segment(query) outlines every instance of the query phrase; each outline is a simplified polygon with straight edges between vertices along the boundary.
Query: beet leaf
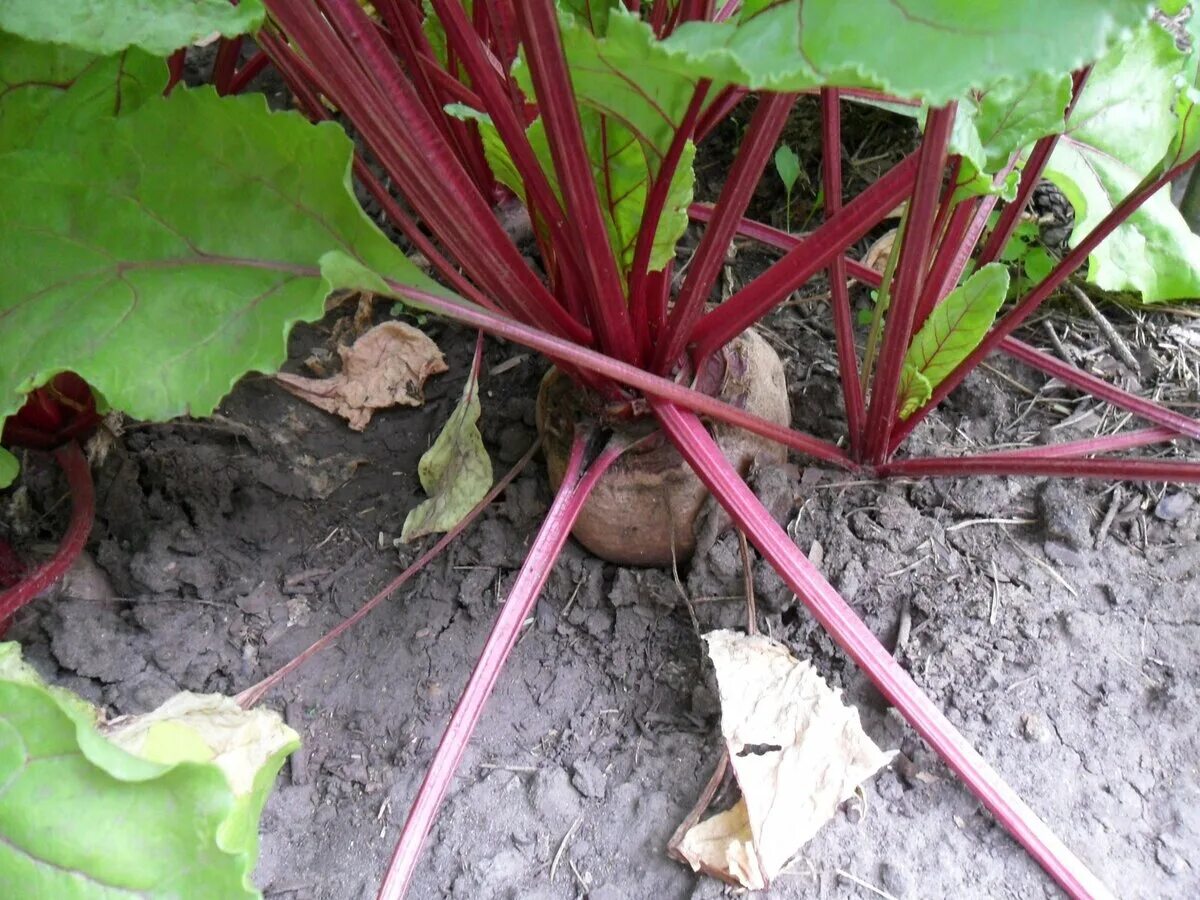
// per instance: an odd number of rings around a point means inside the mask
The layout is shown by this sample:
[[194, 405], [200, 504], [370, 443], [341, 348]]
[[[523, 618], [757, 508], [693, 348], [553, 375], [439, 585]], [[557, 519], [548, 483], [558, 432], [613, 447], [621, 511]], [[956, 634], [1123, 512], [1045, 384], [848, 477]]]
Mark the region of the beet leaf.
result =
[[243, 0], [235, 5], [225, 0], [192, 0], [182, 3], [176, 0], [72, 0], [6, 0], [0, 6], [0, 30], [35, 41], [66, 45], [103, 55], [111, 54], [134, 45], [158, 56], [166, 56], [180, 47], [214, 38], [218, 35], [235, 36], [254, 30], [262, 21], [265, 12], [260, 0]]

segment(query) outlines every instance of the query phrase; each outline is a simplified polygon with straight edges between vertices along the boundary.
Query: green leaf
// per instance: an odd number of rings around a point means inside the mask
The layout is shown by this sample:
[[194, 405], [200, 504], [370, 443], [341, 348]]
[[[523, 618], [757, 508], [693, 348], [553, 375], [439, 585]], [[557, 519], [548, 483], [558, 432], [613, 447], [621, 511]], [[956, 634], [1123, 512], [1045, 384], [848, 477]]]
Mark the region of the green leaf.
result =
[[932, 386], [926, 377], [910, 363], [905, 363], [902, 368], [899, 390], [900, 403], [898, 413], [901, 420], [905, 420], [927, 403], [932, 398]]
[[[1076, 210], [1076, 223], [1071, 243], [1074, 247], [1149, 174], [1156, 172], [1177, 134], [1175, 82], [1184, 62], [1170, 35], [1159, 27], [1146, 24], [1128, 41], [1098, 61], [1045, 173], [1064, 192]], [[1164, 190], [1142, 206], [1097, 248], [1090, 257], [1088, 279], [1106, 290], [1139, 292], [1145, 302], [1200, 296], [1200, 238], [1192, 233]]]
[[[519, 197], [524, 197], [526, 190], [521, 176], [514, 163], [506, 144], [502, 140], [490, 116], [465, 104], [456, 103], [445, 106], [445, 111], [450, 115], [462, 120], [475, 122], [478, 128], [486, 160], [494, 178]], [[544, 147], [544, 138], [541, 142]]]
[[109, 57], [101, 57], [68, 47], [34, 43], [0, 32], [0, 153], [58, 140], [71, 141], [95, 119], [131, 113], [152, 97], [160, 95], [167, 82], [167, 68], [161, 60], [139, 50], [131, 50]]
[[903, 363], [900, 393], [900, 417], [906, 418], [927, 401], [933, 388], [940, 384], [979, 344], [991, 326], [1008, 290], [1009, 276], [1007, 268], [999, 263], [990, 263], [974, 273], [938, 305], [914, 337]]
[[1167, 154], [1160, 166], [1163, 170], [1171, 168], [1200, 151], [1200, 15], [1194, 10], [1187, 23], [1187, 31], [1191, 44], [1190, 52], [1178, 79], [1179, 93], [1176, 103], [1177, 130]]
[[747, 0], [735, 22], [718, 24], [702, 22], [682, 24], [662, 45], [662, 63], [722, 82], [739, 84], [755, 89], [791, 91], [820, 86], [869, 87], [939, 105], [1005, 77], [1022, 82], [1038, 73], [1067, 73], [1097, 58], [1123, 33], [1146, 19], [1146, 4], [1140, 0], [1017, 0], [966, 3], [961, 0], [859, 0], [850, 4], [841, 0]]
[[598, 36], [606, 36], [611, 11], [619, 5], [620, 0], [559, 0], [558, 5], [560, 10], [569, 12], [582, 22], [590, 31]]
[[[993, 176], [1006, 165], [1011, 155], [1042, 137], [1061, 132], [1064, 126], [1064, 113], [1071, 96], [1072, 85], [1070, 75], [1040, 73], [1020, 82], [1002, 78], [982, 90], [973, 90], [960, 100], [951, 136], [950, 153], [962, 156], [963, 160], [957, 182], [956, 199], [993, 192]], [[1014, 172], [1002, 190], [1015, 192], [1018, 177]]]
[[492, 483], [492, 468], [477, 425], [480, 414], [477, 379], [473, 373], [465, 384], [462, 397], [432, 445], [421, 458], [418, 468], [421, 483], [429, 498], [410, 511], [403, 525], [401, 539], [407, 542], [424, 535], [451, 530], [486, 494]]
[[235, 6], [224, 0], [55, 0], [5, 0], [0, 5], [0, 29], [33, 41], [66, 45], [101, 55], [109, 55], [135, 45], [156, 56], [167, 56], [177, 49], [217, 35], [232, 36], [253, 32], [261, 24], [265, 12], [260, 0], [243, 0]]
[[788, 145], [784, 144], [779, 146], [774, 156], [774, 165], [787, 194], [790, 194], [800, 174], [800, 159]]
[[[571, 68], [573, 89], [579, 104], [588, 152], [615, 253], [624, 270], [630, 267], [651, 180], [656, 177], [686, 112], [698, 78], [689, 72], [655, 68], [654, 51], [660, 44], [647, 24], [616, 4], [607, 11], [607, 26], [602, 35], [595, 34], [585, 20], [565, 12], [560, 17], [563, 47]], [[693, 145], [687, 144], [672, 179], [667, 202], [656, 231], [649, 270], [660, 271], [673, 256], [675, 245], [688, 225], [687, 209], [694, 189]], [[530, 140], [546, 172], [554, 172], [539, 121], [529, 129]], [[520, 62], [514, 67], [514, 75], [526, 94], [533, 93], [527, 66]]]
[[[584, 124], [584, 134], [605, 219], [617, 258], [624, 272], [632, 265], [638, 235], [641, 229], [653, 171], [641, 145], [633, 134], [615, 121], [584, 111], [581, 116]], [[655, 235], [649, 261], [649, 271], [660, 271], [674, 255], [675, 245], [688, 224], [687, 210], [693, 197], [694, 177], [692, 166], [695, 148], [689, 140], [681, 155]]]
[[0, 489], [7, 487], [15, 480], [19, 472], [19, 465], [18, 461], [14, 455], [4, 448], [0, 447]]
[[[21, 659], [16, 644], [0, 644], [0, 815], [0, 882], [13, 897], [95, 898], [188, 896], [199, 900], [261, 897], [249, 879], [256, 860], [257, 820], [266, 795], [286, 755], [298, 746], [298, 737], [271, 712], [244, 712], [229, 698], [180, 695], [148, 717], [152, 724], [171, 720], [167, 707], [182, 702], [209, 708], [209, 730], [226, 736], [237, 730], [242, 738], [208, 747], [217, 762], [158, 762], [129, 753], [97, 731], [97, 712], [71, 693], [47, 686]], [[258, 771], [234, 787], [225, 773], [221, 758], [237, 757]], [[207, 746], [211, 733], [201, 734], [194, 717], [187, 724]], [[141, 718], [135, 717], [119, 729], [138, 729]]]
[[320, 318], [326, 296], [334, 289], [378, 285], [380, 275], [442, 293], [363, 214], [350, 189], [351, 142], [336, 125], [313, 126], [295, 113], [270, 113], [262, 96], [220, 99], [208, 88], [151, 100], [130, 116], [99, 120], [67, 146], [38, 146], [0, 156], [0, 269], [6, 273], [0, 308], [0, 419], [17, 411], [24, 394], [62, 370], [75, 370], [115, 407], [139, 418], [162, 419], [186, 413], [207, 415], [245, 371], [274, 371], [286, 356], [286, 334], [295, 321]]

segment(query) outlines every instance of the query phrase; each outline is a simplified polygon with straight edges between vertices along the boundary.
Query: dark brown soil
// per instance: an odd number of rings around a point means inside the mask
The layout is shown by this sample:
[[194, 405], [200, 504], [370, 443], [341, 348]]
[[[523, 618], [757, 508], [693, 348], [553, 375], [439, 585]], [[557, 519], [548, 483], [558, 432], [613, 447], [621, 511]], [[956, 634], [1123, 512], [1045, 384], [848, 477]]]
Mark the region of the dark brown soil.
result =
[[[889, 647], [919, 682], [1015, 787], [1123, 898], [1200, 896], [1200, 613], [1200, 508], [1193, 490], [1013, 479], [873, 483], [799, 464], [756, 472], [754, 486], [803, 548]], [[130, 427], [98, 470], [99, 519], [89, 550], [112, 590], [92, 600], [82, 582], [23, 611], [10, 633], [44, 674], [118, 713], [144, 711], [179, 689], [237, 692], [274, 670], [364, 601], [421, 548], [393, 545], [405, 514], [420, 498], [415, 463], [459, 395], [473, 336], [433, 321], [424, 324], [448, 354], [452, 372], [431, 382], [425, 408], [382, 413], [361, 436], [260, 378], [246, 378], [213, 420]], [[675, 581], [668, 571], [619, 569], [568, 545], [502, 678], [430, 841], [413, 898], [655, 900], [736, 896], [666, 858], [664, 844], [708, 777], [719, 751], [715, 696], [683, 593], [703, 630], [744, 623], [742, 574], [736, 539], [727, 533]], [[305, 738], [266, 808], [258, 881], [269, 898], [372, 898], [406, 812], [447, 717], [549, 500], [544, 472], [532, 466], [468, 532], [405, 590], [267, 698]], [[861, 710], [865, 728], [880, 745], [903, 753], [817, 837], [767, 897], [1055, 897], [1049, 881], [879, 696], [764, 565], [754, 571], [762, 628], [806, 657]], [[1075, 395], [1001, 363], [974, 376], [914, 439], [918, 449], [1079, 437], [1097, 427]], [[821, 304], [802, 301], [783, 308], [767, 325], [786, 357], [796, 424], [829, 437], [840, 433], [830, 330]], [[484, 435], [498, 470], [516, 460], [533, 438], [533, 397], [545, 364], [518, 347], [490, 344], [486, 368], [516, 364], [483, 382]], [[31, 459], [23, 487], [0, 496], [0, 531], [27, 553], [58, 534], [65, 507], [52, 470]], [[296, 332], [291, 366], [330, 340], [328, 324]], [[1113, 505], [1117, 512], [1103, 540], [1101, 523]]]
[[[907, 616], [909, 638], [896, 654], [990, 760], [1123, 897], [1187, 897], [1200, 889], [1197, 695], [1200, 582], [1200, 508], [1191, 492], [1125, 485], [1105, 543], [1092, 546], [1114, 492], [1105, 486], [1008, 479], [874, 484], [815, 469], [786, 467], [758, 472], [756, 487], [814, 560], [889, 646]], [[456, 399], [471, 340], [463, 331], [427, 323], [449, 355], [453, 373], [431, 384], [425, 408], [383, 414], [360, 436], [261, 379], [246, 379], [212, 421], [131, 428], [98, 471], [99, 517], [90, 552], [112, 585], [112, 599], [46, 598], [22, 613], [11, 634], [46, 674], [117, 713], [145, 710], [178, 689], [235, 692], [275, 669], [368, 597], [417, 549], [391, 546], [407, 510], [419, 499], [414, 462]], [[502, 680], [431, 841], [414, 898], [717, 897], [725, 889], [666, 859], [663, 847], [718, 756], [717, 709], [692, 622], [669, 572], [617, 569], [568, 546]], [[442, 726], [548, 500], [544, 473], [535, 467], [413, 585], [268, 698], [306, 738], [267, 808], [259, 880], [268, 897], [370, 898]], [[764, 566], [754, 572], [763, 628], [807, 657], [858, 706], [874, 739], [905, 754], [816, 839], [769, 897], [865, 897], [850, 874], [898, 897], [1054, 895], [1046, 879], [880, 698]], [[485, 437], [499, 467], [511, 463], [532, 441], [532, 396], [542, 365], [516, 347], [492, 345], [487, 366], [521, 358], [502, 378], [484, 379]], [[834, 384], [820, 363], [821, 311], [799, 306], [776, 315], [772, 331], [790, 346], [796, 421], [817, 426], [832, 402]], [[724, 536], [681, 577], [702, 630], [744, 621], [740, 559], [733, 535]], [[1008, 387], [986, 375], [973, 379], [921, 439], [993, 442], [1016, 411]], [[61, 510], [52, 477], [35, 465], [26, 489], [6, 497], [12, 523], [35, 523], [33, 536], [53, 533]], [[322, 329], [303, 329], [294, 340], [296, 359], [327, 338]]]

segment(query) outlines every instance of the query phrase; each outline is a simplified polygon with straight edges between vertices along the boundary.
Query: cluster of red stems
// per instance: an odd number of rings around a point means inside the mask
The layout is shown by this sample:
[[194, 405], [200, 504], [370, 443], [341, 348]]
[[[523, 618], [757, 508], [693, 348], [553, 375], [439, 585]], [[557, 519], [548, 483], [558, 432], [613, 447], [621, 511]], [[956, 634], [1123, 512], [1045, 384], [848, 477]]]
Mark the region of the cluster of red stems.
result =
[[[221, 40], [212, 77], [220, 93], [237, 93], [269, 63], [284, 76], [302, 110], [314, 120], [330, 119], [335, 108], [360, 138], [375, 167], [358, 155], [353, 170], [393, 224], [466, 304], [397, 284], [396, 294], [445, 317], [540, 351], [581, 385], [606, 397], [612, 410], [649, 413], [762, 555], [844, 650], [1008, 830], [1072, 897], [1109, 897], [1107, 889], [973, 749], [767, 513], [714, 443], [699, 415], [732, 423], [780, 442], [811, 459], [865, 476], [1021, 475], [1200, 482], [1200, 463], [1101, 455], [1200, 434], [1200, 422], [1134, 395], [1015, 339], [1013, 333], [1120, 223], [1196, 161], [1184, 158], [1137, 188], [1064, 256], [1047, 277], [1018, 299], [916, 414], [901, 420], [897, 407], [903, 358], [916, 332], [968, 269], [999, 259], [1058, 139], [1037, 140], [1023, 166], [1015, 199], [1004, 204], [989, 232], [996, 194], [953, 202], [958, 160], [947, 153], [956, 105], [929, 110], [920, 147], [849, 202], [843, 201], [840, 113], [844, 97], [881, 95], [855, 89], [821, 89], [824, 222], [799, 238], [743, 217], [798, 95], [762, 92], [716, 203], [691, 205], [690, 216], [706, 225], [677, 292], [671, 296], [672, 267], [650, 272], [651, 251], [670, 185], [689, 140], [698, 143], [746, 97], [747, 91], [696, 80], [690, 104], [650, 184], [630, 272], [622, 276], [608, 237], [552, 0], [476, 0], [469, 13], [458, 0], [430, 0], [446, 36], [446, 59], [440, 61], [423, 29], [421, 5], [410, 0], [374, 0], [375, 18], [353, 0], [265, 0], [273, 20], [256, 38], [259, 50], [240, 66], [242, 39]], [[827, 274], [847, 429], [846, 447], [757, 418], [687, 386], [701, 362], [819, 274]], [[989, 354], [997, 351], [1146, 420], [1151, 427], [1110, 436], [1017, 450], [946, 457], [895, 458], [902, 440]], [[519, 573], [420, 788], [378, 896], [391, 900], [405, 895], [429, 829], [494, 682], [591, 489], [620, 451], [610, 446], [591, 459], [582, 435], [573, 446], [568, 473]], [[878, 286], [881, 276], [845, 254], [905, 200], [909, 205], [880, 352], [868, 392], [862, 384], [847, 278]], [[513, 199], [488, 168], [477, 126], [444, 111], [453, 102], [488, 114], [522, 179], [545, 278], [532, 270], [496, 218], [495, 207]], [[785, 252], [771, 266], [713, 309], [707, 305], [734, 236], [758, 240]], [[727, 18], [740, 4], [685, 0], [654, 4], [647, 19], [660, 38], [688, 20]], [[91, 517], [90, 485], [78, 476], [78, 451], [58, 451], [72, 482], [84, 537]], [[538, 162], [525, 130], [541, 115], [562, 199]], [[520, 47], [537, 99], [524, 96], [510, 74]], [[0, 595], [0, 616], [36, 594], [22, 584]], [[1073, 105], [1089, 76], [1086, 69], [1075, 73]], [[170, 60], [175, 81], [182, 70], [182, 52]]]

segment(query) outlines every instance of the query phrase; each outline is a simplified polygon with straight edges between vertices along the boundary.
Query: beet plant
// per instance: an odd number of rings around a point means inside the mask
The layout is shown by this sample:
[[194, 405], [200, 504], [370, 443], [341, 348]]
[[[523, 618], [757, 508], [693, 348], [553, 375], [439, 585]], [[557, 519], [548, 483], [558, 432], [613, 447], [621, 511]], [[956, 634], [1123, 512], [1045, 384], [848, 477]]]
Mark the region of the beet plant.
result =
[[[570, 533], [610, 560], [662, 565], [688, 556], [696, 511], [710, 494], [848, 655], [1056, 882], [1072, 897], [1109, 897], [1109, 891], [982, 759], [773, 520], [742, 479], [754, 457], [787, 452], [864, 477], [1010, 474], [1200, 482], [1200, 463], [1112, 454], [1200, 434], [1200, 423], [1023, 344], [1013, 333], [1077, 269], [1104, 288], [1139, 292], [1146, 303], [1200, 295], [1200, 246], [1162, 192], [1200, 153], [1197, 65], [1135, 0], [839, 2], [459, 0], [250, 0], [191, 4], [69, 3], [53, 16], [35, 0], [12, 0], [0, 9], [0, 178], [0, 264], [0, 415], [10, 416], [6, 446], [52, 447], [81, 474], [54, 380], [67, 371], [86, 381], [96, 405], [149, 420], [208, 413], [243, 373], [278, 368], [292, 323], [319, 318], [332, 291], [366, 290], [532, 348], [554, 363], [539, 396], [539, 423], [555, 498], [492, 630], [415, 800], [379, 894], [403, 896], [434, 817], [500, 669]], [[911, 457], [902, 442], [989, 354], [1000, 352], [1146, 420], [1147, 429], [1015, 451]], [[828, 278], [846, 434], [837, 444], [792, 428], [782, 367], [752, 326], [816, 276]], [[770, 166], [791, 107], [801, 93], [820, 95], [823, 221], [799, 236], [745, 218], [753, 191]], [[919, 117], [920, 146], [853, 199], [843, 191], [840, 116], [846, 102], [883, 103]], [[1041, 178], [1055, 181], [1076, 208], [1077, 225], [1066, 253], [1015, 295], [1001, 259]], [[749, 94], [757, 103], [717, 200], [693, 203], [695, 147]], [[785, 251], [776, 262], [722, 302], [712, 302], [729, 243], [740, 234]], [[846, 255], [902, 203], [901, 236], [882, 276]], [[181, 88], [179, 46], [221, 37], [211, 88]], [[301, 114], [270, 112], [261, 96], [235, 96], [268, 61], [286, 80]], [[427, 276], [364, 215], [350, 189], [353, 175], [431, 268]], [[496, 215], [516, 204], [528, 213], [532, 266]], [[848, 277], [877, 289], [871, 333], [855, 322]], [[35, 443], [21, 430], [46, 397], [59, 404]], [[44, 586], [45, 578], [0, 593], [7, 616]], [[704, 223], [698, 245], [680, 257], [688, 221]], [[252, 33], [259, 54], [238, 67], [242, 33]], [[0, 452], [0, 484], [16, 477], [16, 457]], [[85, 533], [91, 502], [81, 485], [79, 522]]]

